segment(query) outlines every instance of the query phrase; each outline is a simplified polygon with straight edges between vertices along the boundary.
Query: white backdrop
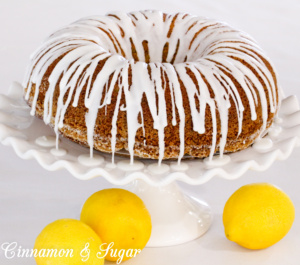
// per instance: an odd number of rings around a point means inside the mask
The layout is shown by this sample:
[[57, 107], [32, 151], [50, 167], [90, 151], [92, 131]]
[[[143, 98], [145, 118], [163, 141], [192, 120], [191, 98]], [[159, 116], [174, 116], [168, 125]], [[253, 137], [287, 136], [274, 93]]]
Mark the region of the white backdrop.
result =
[[[183, 183], [182, 186], [186, 191], [204, 199], [211, 205], [214, 213], [214, 221], [210, 230], [202, 237], [190, 243], [174, 247], [154, 249], [146, 249], [136, 258], [125, 263], [129, 265], [158, 265], [231, 264], [273, 264], [284, 264], [295, 265], [300, 263], [300, 194], [299, 190], [300, 182], [300, 147], [287, 161], [275, 163], [271, 168], [264, 172], [247, 172], [241, 179], [230, 181], [216, 178], [201, 186], [192, 187]], [[300, 99], [300, 0], [216, 0], [212, 1], [206, 0], [167, 0], [139, 1], [135, 0], [119, 1], [87, 0], [83, 1], [75, 0], [0, 0], [0, 93], [5, 93], [13, 80], [22, 81], [29, 56], [48, 35], [61, 26], [88, 15], [102, 14], [117, 10], [129, 11], [145, 9], [154, 9], [170, 12], [181, 11], [222, 20], [247, 32], [255, 38], [275, 64], [281, 85], [286, 95], [295, 94]], [[47, 172], [34, 161], [23, 161], [16, 156], [10, 147], [0, 146], [0, 243], [16, 241], [25, 248], [32, 248], [36, 237], [44, 226], [58, 218], [78, 218], [80, 208], [85, 199], [95, 191], [112, 186], [101, 178], [86, 181], [75, 180], [67, 171]], [[224, 235], [222, 223], [222, 210], [227, 199], [236, 189], [245, 184], [254, 182], [268, 182], [278, 185], [292, 198], [296, 208], [296, 219], [290, 232], [282, 241], [270, 248], [262, 251], [248, 251], [227, 240]], [[7, 260], [0, 249], [0, 264], [35, 264], [33, 259], [17, 259]]]

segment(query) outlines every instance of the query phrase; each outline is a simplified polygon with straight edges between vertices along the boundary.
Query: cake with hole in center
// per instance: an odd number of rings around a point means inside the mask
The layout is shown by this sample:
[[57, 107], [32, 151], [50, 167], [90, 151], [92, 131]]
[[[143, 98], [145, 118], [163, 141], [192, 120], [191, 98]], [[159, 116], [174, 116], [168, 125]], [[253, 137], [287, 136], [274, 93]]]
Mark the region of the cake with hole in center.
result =
[[211, 157], [217, 152], [221, 153], [235, 152], [246, 148], [262, 135], [271, 124], [278, 110], [279, 98], [276, 74], [270, 61], [262, 50], [249, 35], [219, 21], [184, 13], [168, 14], [158, 11], [142, 11], [133, 13], [116, 12], [101, 16], [88, 17], [62, 28], [51, 35], [32, 56], [27, 75], [24, 82], [24, 96], [31, 108], [31, 114], [43, 118], [44, 122], [52, 126], [56, 134], [60, 134], [78, 143], [103, 152], [111, 152], [113, 160], [115, 152], [123, 149], [128, 151], [132, 160], [134, 156], [161, 160], [175, 157], [180, 161], [185, 154], [195, 157]]

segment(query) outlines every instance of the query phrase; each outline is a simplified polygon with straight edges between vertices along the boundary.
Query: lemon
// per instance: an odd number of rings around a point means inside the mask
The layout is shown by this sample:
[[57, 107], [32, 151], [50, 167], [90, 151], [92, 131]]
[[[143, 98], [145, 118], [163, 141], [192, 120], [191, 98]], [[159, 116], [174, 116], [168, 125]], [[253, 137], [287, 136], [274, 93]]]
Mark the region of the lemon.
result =
[[[106, 259], [112, 261], [118, 261], [122, 255], [122, 260], [126, 260], [136, 256], [145, 246], [149, 239], [151, 234], [151, 217], [142, 200], [136, 195], [126, 190], [113, 188], [115, 189], [105, 189], [97, 192], [88, 198], [83, 207], [82, 210], [80, 219], [92, 228], [100, 237], [103, 242], [103, 248]], [[113, 243], [113, 247], [108, 247], [108, 245]]]
[[104, 259], [96, 256], [99, 251], [99, 248], [102, 243], [98, 235], [88, 226], [84, 223], [80, 221], [72, 219], [61, 219], [51, 223], [45, 227], [36, 239], [34, 249], [36, 251], [35, 258], [37, 265], [79, 265], [83, 264], [96, 265], [104, 265]]
[[276, 243], [286, 235], [292, 226], [295, 216], [295, 210], [292, 202], [288, 196], [280, 189], [268, 183], [257, 183], [243, 186], [231, 195], [225, 205], [223, 213], [223, 222], [225, 230], [225, 234], [228, 239], [248, 249], [264, 249]]

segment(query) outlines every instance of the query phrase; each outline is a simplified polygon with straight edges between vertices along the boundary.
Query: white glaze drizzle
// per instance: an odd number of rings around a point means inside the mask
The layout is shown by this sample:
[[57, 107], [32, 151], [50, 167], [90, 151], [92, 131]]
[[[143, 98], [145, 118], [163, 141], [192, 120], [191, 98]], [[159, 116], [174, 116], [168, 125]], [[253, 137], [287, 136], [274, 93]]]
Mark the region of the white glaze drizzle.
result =
[[[110, 102], [115, 85], [120, 86], [112, 121], [111, 139], [112, 163], [114, 158], [117, 130], [117, 119], [119, 111], [127, 111], [128, 150], [133, 164], [135, 138], [137, 130], [142, 127], [144, 133], [144, 121], [138, 122], [139, 115], [143, 117], [141, 102], [143, 95], [146, 96], [152, 117], [154, 121], [153, 127], [158, 131], [159, 141], [159, 165], [164, 157], [164, 129], [167, 125], [165, 90], [161, 82], [168, 76], [172, 105], [172, 124], [176, 125], [175, 111], [177, 110], [179, 118], [180, 153], [178, 158], [179, 163], [184, 154], [184, 140], [185, 114], [183, 106], [183, 97], [179, 79], [184, 84], [189, 101], [194, 130], [200, 134], [205, 133], [205, 110], [208, 105], [211, 111], [213, 130], [210, 159], [218, 146], [222, 158], [227, 137], [228, 127], [228, 112], [231, 98], [237, 110], [239, 134], [242, 128], [244, 106], [234, 83], [228, 74], [232, 75], [242, 88], [247, 96], [252, 120], [257, 119], [256, 108], [259, 99], [262, 107], [263, 126], [261, 131], [265, 130], [268, 117], [268, 107], [273, 114], [277, 110], [275, 83], [270, 72], [261, 58], [266, 58], [263, 52], [247, 34], [236, 30], [223, 23], [213, 20], [180, 13], [163, 17], [163, 13], [158, 11], [145, 11], [128, 13], [118, 12], [102, 16], [96, 16], [82, 19], [52, 34], [37, 51], [33, 56], [23, 86], [28, 88], [25, 98], [29, 99], [33, 84], [36, 84], [31, 114], [34, 115], [42, 79], [50, 65], [58, 58], [62, 57], [53, 70], [49, 78], [49, 85], [44, 102], [44, 120], [47, 125], [51, 121], [53, 99], [55, 87], [59, 81], [60, 94], [58, 100], [54, 129], [57, 134], [63, 126], [65, 112], [70, 104], [77, 106], [82, 87], [86, 84], [85, 105], [89, 110], [86, 114], [87, 140], [90, 147], [90, 156], [93, 157], [94, 135], [95, 124], [99, 108], [106, 107]], [[221, 125], [221, 137], [219, 145], [217, 146], [217, 111], [219, 112]], [[107, 60], [92, 85], [92, 78], [99, 62]], [[147, 41], [150, 62], [146, 63], [147, 58], [142, 42]], [[168, 44], [168, 54], [162, 63], [163, 48]], [[128, 82], [128, 71], [130, 67], [132, 74], [132, 83], [130, 88]], [[125, 95], [126, 107], [120, 105], [122, 91]], [[267, 103], [266, 93], [259, 77], [268, 89], [269, 105]], [[191, 71], [195, 77], [198, 85], [194, 83], [187, 70]], [[196, 108], [195, 97], [199, 100], [200, 110]], [[100, 102], [105, 90], [105, 98], [101, 106]], [[148, 66], [151, 71], [151, 79], [148, 73]], [[214, 94], [214, 99], [210, 95], [210, 89]], [[134, 44], [136, 53], [131, 52]], [[255, 74], [247, 65], [255, 70]], [[68, 91], [67, 101], [64, 99]], [[171, 32], [170, 26], [175, 26]], [[75, 99], [71, 102], [73, 94]], [[112, 76], [110, 84], [108, 80]]]

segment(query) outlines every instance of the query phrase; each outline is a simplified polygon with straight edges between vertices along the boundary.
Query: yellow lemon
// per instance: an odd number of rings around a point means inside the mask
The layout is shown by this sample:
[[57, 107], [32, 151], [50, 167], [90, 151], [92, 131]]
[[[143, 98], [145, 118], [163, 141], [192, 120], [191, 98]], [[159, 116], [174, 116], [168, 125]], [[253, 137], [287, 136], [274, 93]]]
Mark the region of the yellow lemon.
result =
[[151, 231], [151, 217], [142, 200], [136, 195], [126, 190], [113, 188], [115, 189], [105, 189], [97, 192], [88, 198], [83, 207], [82, 210], [80, 219], [91, 227], [100, 237], [104, 244], [102, 248], [103, 254], [107, 260], [115, 261], [126, 260], [136, 256], [145, 246], [150, 237]]
[[98, 235], [88, 226], [84, 223], [80, 221], [72, 219], [60, 219], [46, 226], [38, 236], [35, 242], [34, 251], [35, 249], [35, 260], [38, 265], [80, 265], [84, 264], [95, 265], [104, 265], [104, 259], [96, 256], [102, 243]]
[[228, 200], [225, 205], [223, 213], [223, 222], [225, 230], [225, 234], [228, 239], [248, 249], [264, 249], [276, 243], [286, 235], [292, 226], [295, 216], [295, 211], [293, 203], [287, 195], [280, 189], [268, 183], [257, 183], [243, 186], [235, 192], [233, 194]]

